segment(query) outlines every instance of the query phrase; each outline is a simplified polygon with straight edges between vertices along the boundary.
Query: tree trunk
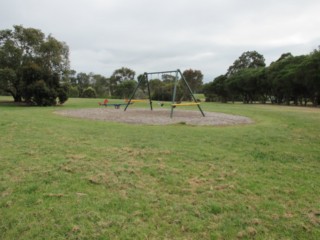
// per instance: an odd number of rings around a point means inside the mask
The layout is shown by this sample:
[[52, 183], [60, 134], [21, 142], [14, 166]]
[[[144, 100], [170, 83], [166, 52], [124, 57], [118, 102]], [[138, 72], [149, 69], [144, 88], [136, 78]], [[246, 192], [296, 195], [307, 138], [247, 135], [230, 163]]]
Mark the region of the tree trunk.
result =
[[10, 93], [14, 100], [14, 102], [22, 102], [22, 95], [18, 93], [15, 93], [11, 90], [7, 90], [8, 93]]
[[22, 96], [20, 95], [16, 95], [12, 97], [14, 98], [14, 102], [22, 102]]

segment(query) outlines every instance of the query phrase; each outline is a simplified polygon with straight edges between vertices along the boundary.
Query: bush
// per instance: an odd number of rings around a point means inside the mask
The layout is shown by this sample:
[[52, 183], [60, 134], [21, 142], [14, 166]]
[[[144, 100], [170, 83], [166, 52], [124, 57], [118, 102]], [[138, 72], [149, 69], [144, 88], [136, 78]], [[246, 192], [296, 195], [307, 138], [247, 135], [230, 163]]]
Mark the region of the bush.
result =
[[92, 87], [88, 87], [88, 88], [84, 90], [81, 96], [81, 97], [86, 98], [96, 98], [96, 92]]
[[[170, 84], [166, 84], [153, 90], [153, 93], [151, 97], [153, 100], [164, 101], [172, 101], [173, 95], [173, 88], [174, 88], [173, 84], [169, 83]], [[184, 94], [184, 93], [181, 86], [178, 85], [176, 90], [176, 94], [175, 101], [186, 101], [191, 99], [191, 98], [190, 94]]]
[[68, 100], [68, 93], [70, 88], [69, 86], [65, 84], [66, 85], [61, 86], [61, 87], [58, 91], [58, 95], [59, 103], [62, 104]]
[[54, 89], [50, 89], [43, 80], [39, 80], [28, 86], [28, 93], [29, 101], [32, 103], [34, 103], [39, 106], [47, 106], [56, 105], [56, 99], [58, 95], [56, 91]]
[[68, 91], [68, 97], [72, 97], [76, 98], [79, 97], [79, 92], [78, 87], [74, 86], [71, 86]]

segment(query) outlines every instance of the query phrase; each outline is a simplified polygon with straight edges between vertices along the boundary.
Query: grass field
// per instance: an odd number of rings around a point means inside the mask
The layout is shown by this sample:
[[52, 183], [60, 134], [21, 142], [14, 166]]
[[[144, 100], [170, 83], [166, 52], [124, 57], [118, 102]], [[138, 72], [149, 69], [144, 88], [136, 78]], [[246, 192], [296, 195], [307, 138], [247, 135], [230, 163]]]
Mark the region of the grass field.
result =
[[224, 127], [195, 127], [183, 125], [159, 126], [143, 126], [85, 120], [60, 116], [52, 113], [60, 109], [98, 107], [96, 99], [71, 99], [62, 107], [30, 107], [16, 106], [2, 102], [11, 98], [0, 97], [0, 239], [320, 239], [320, 109], [263, 105], [224, 104], [202, 103], [204, 111], [214, 111], [249, 116], [256, 124]]

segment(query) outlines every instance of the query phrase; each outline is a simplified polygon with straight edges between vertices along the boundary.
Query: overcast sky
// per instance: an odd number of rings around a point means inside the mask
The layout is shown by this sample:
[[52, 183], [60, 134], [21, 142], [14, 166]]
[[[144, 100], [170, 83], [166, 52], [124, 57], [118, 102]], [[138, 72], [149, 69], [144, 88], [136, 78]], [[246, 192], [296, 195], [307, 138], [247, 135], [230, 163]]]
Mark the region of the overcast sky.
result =
[[258, 0], [0, 0], [0, 29], [12, 29], [12, 25], [21, 25], [42, 30], [46, 35], [51, 34], [60, 41], [66, 42], [70, 49], [70, 55], [71, 67], [78, 72], [92, 72], [109, 77], [115, 69], [128, 66], [139, 74], [144, 72], [181, 69], [182, 71], [190, 68], [203, 71], [206, 83], [219, 75], [226, 73], [227, 69], [243, 52], [255, 50], [265, 57], [267, 65], [279, 58], [282, 53], [290, 52], [294, 55], [307, 54], [320, 45], [320, 0], [270, 0], [266, 1]]

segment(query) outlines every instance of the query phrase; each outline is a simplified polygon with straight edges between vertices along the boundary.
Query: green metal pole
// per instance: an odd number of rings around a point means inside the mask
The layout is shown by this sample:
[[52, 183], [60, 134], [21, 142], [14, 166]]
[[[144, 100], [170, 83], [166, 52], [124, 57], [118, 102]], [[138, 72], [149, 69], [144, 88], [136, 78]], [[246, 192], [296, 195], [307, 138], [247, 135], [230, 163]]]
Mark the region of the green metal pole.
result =
[[[193, 101], [197, 103], [197, 101], [193, 94], [193, 93], [188, 83], [179, 69], [177, 71], [180, 73], [181, 77], [185, 83], [192, 97], [192, 99], [195, 100]], [[201, 108], [199, 104], [197, 105], [203, 117], [205, 117], [205, 115]]]
[[129, 99], [129, 100], [124, 110], [125, 112], [126, 110], [131, 103], [131, 101], [135, 94], [138, 88], [141, 83], [140, 79], [139, 81], [138, 79], [138, 83], [135, 88], [130, 98]]
[[171, 108], [171, 112], [170, 116], [172, 119], [173, 115], [173, 111], [174, 107], [173, 105], [175, 102], [176, 97], [176, 93], [178, 78], [178, 71], [176, 71], [176, 75], [174, 84], [173, 95]]
[[147, 86], [149, 98], [150, 109], [153, 110], [152, 102], [150, 88], [148, 77], [148, 75], [146, 72], [144, 75], [145, 77], [146, 82], [147, 80]]

